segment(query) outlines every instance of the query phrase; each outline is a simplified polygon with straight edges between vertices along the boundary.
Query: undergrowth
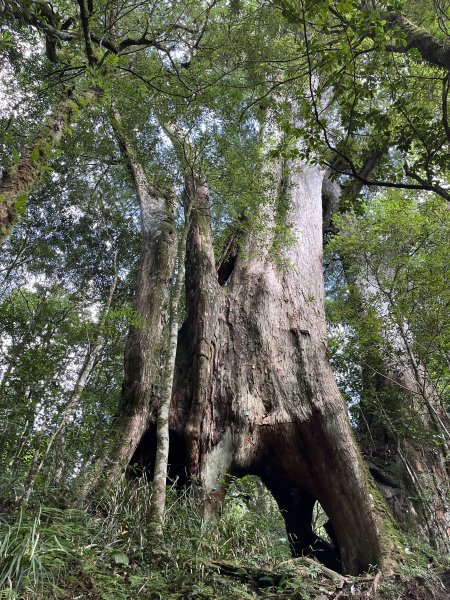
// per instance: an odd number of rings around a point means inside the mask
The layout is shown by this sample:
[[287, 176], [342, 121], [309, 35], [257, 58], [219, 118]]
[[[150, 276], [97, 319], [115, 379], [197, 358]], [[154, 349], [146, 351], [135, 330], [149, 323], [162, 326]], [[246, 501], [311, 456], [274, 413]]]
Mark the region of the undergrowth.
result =
[[[48, 495], [55, 506], [42, 505], [43, 494], [35, 496], [27, 507], [16, 507], [0, 493], [0, 599], [29, 600], [132, 600], [141, 598], [167, 600], [195, 599], [238, 600], [281, 598], [312, 600], [329, 588], [323, 587], [317, 567], [284, 563], [281, 576], [275, 582], [271, 581], [272, 574], [280, 573], [280, 564], [289, 560], [290, 555], [282, 517], [272, 497], [257, 478], [245, 477], [232, 483], [219, 520], [205, 522], [193, 489], [178, 490], [174, 485], [168, 490], [167, 513], [164, 540], [155, 538], [150, 522], [151, 485], [145, 480], [122, 481], [110, 487], [105, 494], [85, 510], [56, 506], [58, 494]], [[440, 584], [437, 567], [439, 558], [427, 548], [410, 546], [415, 559], [396, 579], [385, 579], [376, 595], [380, 598], [420, 598], [424, 596], [402, 595], [403, 580], [412, 577], [438, 588]], [[324, 512], [319, 508], [314, 515], [317, 532], [323, 529]], [[373, 597], [361, 588], [360, 593], [349, 590], [352, 598]], [[253, 570], [258, 573], [257, 579], [248, 576]]]
[[233, 482], [218, 522], [204, 522], [197, 502], [191, 489], [180, 492], [173, 487], [169, 491], [164, 541], [153, 538], [149, 515], [151, 488], [145, 480], [123, 481], [109, 489], [93, 508], [83, 510], [33, 505], [0, 514], [0, 599], [49, 600], [53, 598], [115, 600], [125, 600], [137, 598], [160, 599], [202, 598], [237, 599], [256, 598], [255, 594], [248, 584], [224, 577], [209, 562], [214, 559], [270, 566], [290, 557], [282, 519], [273, 500], [259, 481], [250, 477]]

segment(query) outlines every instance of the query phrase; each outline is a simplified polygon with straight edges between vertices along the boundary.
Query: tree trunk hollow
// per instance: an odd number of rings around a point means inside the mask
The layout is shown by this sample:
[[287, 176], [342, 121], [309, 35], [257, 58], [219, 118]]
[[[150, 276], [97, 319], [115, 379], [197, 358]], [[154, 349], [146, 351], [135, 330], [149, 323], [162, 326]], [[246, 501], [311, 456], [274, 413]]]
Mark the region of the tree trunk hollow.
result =
[[[254, 253], [255, 240], [249, 240], [247, 256], [236, 261], [227, 287], [219, 287], [212, 248], [207, 205], [200, 207], [192, 221], [186, 260], [186, 321], [179, 334], [176, 373], [171, 412], [172, 447], [169, 462], [177, 466], [171, 474], [182, 474], [201, 485], [206, 513], [215, 511], [225, 495], [227, 475], [257, 474], [275, 497], [282, 511], [295, 554], [312, 553], [329, 566], [353, 573], [362, 572], [374, 564], [389, 571], [397, 557], [395, 531], [386, 508], [363, 462], [353, 437], [346, 410], [327, 359], [322, 268], [322, 221], [321, 198], [322, 173], [319, 168], [294, 166], [289, 182], [290, 208], [288, 218], [295, 228], [296, 240], [286, 251], [287, 269], [276, 265], [267, 241]], [[327, 544], [312, 533], [312, 506], [318, 499], [331, 521], [329, 529], [334, 544]], [[147, 463], [151, 449], [147, 444], [152, 435], [150, 430], [138, 448], [136, 457]]]

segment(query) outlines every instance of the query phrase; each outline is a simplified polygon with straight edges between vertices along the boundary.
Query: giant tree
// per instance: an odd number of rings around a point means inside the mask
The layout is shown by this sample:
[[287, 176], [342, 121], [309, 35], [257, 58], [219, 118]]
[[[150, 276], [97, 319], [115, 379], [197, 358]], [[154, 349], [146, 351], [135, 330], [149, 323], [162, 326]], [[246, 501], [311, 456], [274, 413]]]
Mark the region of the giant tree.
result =
[[[228, 475], [258, 474], [273, 494], [283, 512], [295, 552], [310, 551], [337, 568], [341, 559], [346, 570], [356, 572], [376, 563], [385, 568], [392, 567], [395, 556], [397, 539], [382, 500], [365, 467], [353, 438], [345, 405], [338, 391], [327, 357], [323, 300], [321, 191], [323, 172], [319, 167], [307, 166], [298, 160], [287, 163], [275, 162], [270, 205], [262, 209], [266, 228], [247, 233], [231, 254], [218, 263], [214, 256], [208, 195], [197, 193], [192, 207], [186, 257], [186, 319], [180, 331], [170, 424], [172, 441], [169, 458], [172, 473], [199, 482], [206, 512], [215, 512], [226, 491]], [[312, 512], [316, 499], [323, 506], [331, 521], [330, 531], [334, 545], [317, 538], [312, 529]], [[144, 465], [153, 464], [155, 426], [151, 424], [131, 462], [139, 459]], [[285, 221], [293, 225], [292, 240], [288, 249], [277, 252], [277, 223]], [[227, 265], [226, 276], [218, 264]], [[121, 420], [127, 415], [122, 409]]]
[[[201, 175], [208, 170], [195, 168], [186, 186], [192, 202], [186, 246], [185, 321], [179, 333], [171, 413], [171, 473], [199, 483], [207, 512], [214, 512], [225, 494], [228, 475], [258, 474], [273, 493], [283, 511], [294, 551], [312, 551], [328, 563], [355, 572], [374, 564], [387, 569], [396, 560], [397, 540], [392, 522], [355, 445], [346, 411], [327, 360], [322, 273], [322, 168], [316, 165], [320, 158], [304, 151], [301, 144], [287, 142], [281, 152], [268, 152], [272, 137], [286, 141], [267, 108], [267, 101], [278, 109], [279, 98], [268, 100], [270, 88], [285, 82], [285, 77], [302, 63], [307, 84], [297, 89], [314, 91], [308, 36], [289, 26], [283, 46], [264, 60], [262, 46], [238, 47], [238, 62], [216, 52], [225, 39], [214, 37], [224, 24], [232, 40], [233, 27], [220, 10], [213, 14], [216, 23], [199, 32], [180, 18], [163, 31], [182, 32], [192, 41], [191, 46], [157, 47], [154, 38], [120, 36], [115, 44], [108, 34], [125, 23], [125, 15], [114, 26], [86, 13], [86, 6], [80, 2], [79, 28], [68, 35], [85, 53], [83, 69], [96, 82], [104, 78], [106, 91], [129, 112], [128, 130], [114, 124], [141, 208], [142, 243], [136, 302], [139, 318], [130, 331], [125, 358], [125, 381], [116, 423], [118, 438], [112, 457], [114, 474], [137, 459], [153, 466], [155, 434], [154, 421], [162, 390], [172, 385], [172, 368], [165, 368], [167, 323], [173, 325], [168, 312], [176, 244], [170, 192], [150, 180], [153, 163], [139, 147], [146, 140], [136, 134], [134, 105], [137, 100], [148, 121], [160, 113], [192, 129], [192, 145], [201, 158], [199, 139], [215, 123], [216, 131], [226, 130], [224, 123], [248, 116], [241, 138], [261, 120], [260, 161], [253, 176], [270, 180], [262, 202], [253, 206], [260, 228], [249, 225], [249, 209], [238, 212], [217, 258], [214, 253], [211, 214], [214, 186]], [[312, 508], [317, 499], [330, 517], [330, 544], [318, 538], [312, 530]], [[308, 113], [298, 122], [298, 94], [287, 104], [285, 128], [307, 133]], [[260, 36], [269, 12], [259, 11], [255, 26], [253, 11], [248, 11], [246, 43]], [[244, 88], [234, 112], [219, 111], [220, 92]], [[148, 13], [131, 10], [128, 27], [140, 31]], [[147, 86], [148, 98], [131, 94], [130, 76]], [[302, 61], [284, 53], [290, 46], [304, 49]], [[179, 156], [180, 170], [186, 173], [193, 166], [186, 156]], [[153, 50], [133, 56], [124, 50], [143, 46]], [[208, 53], [225, 58], [217, 72]], [[240, 17], [247, 6], [233, 5], [230, 14]], [[159, 83], [157, 107], [152, 106], [155, 81]], [[160, 91], [175, 99], [163, 106]], [[310, 112], [315, 120], [317, 103], [310, 103]], [[270, 30], [263, 36], [269, 50]], [[276, 22], [276, 34], [286, 33]], [[230, 221], [230, 210], [224, 209], [224, 218]], [[263, 62], [266, 70], [252, 67]], [[206, 96], [207, 87], [216, 93]], [[282, 234], [290, 227], [291, 236]]]

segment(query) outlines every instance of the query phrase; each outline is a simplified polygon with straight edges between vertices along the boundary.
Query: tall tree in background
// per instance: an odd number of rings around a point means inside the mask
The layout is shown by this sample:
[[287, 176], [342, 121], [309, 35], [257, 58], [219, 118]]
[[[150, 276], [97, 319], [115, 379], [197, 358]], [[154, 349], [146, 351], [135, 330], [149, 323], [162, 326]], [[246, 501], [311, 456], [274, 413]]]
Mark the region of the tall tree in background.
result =
[[448, 262], [445, 239], [448, 226], [448, 210], [444, 202], [430, 199], [419, 202], [404, 197], [398, 193], [389, 195], [389, 201], [368, 207], [368, 214], [358, 221], [337, 219], [342, 225], [342, 234], [331, 243], [332, 249], [340, 248], [351, 283], [347, 308], [351, 323], [360, 337], [362, 380], [359, 427], [364, 450], [374, 473], [389, 500], [397, 519], [411, 530], [415, 527], [437, 548], [447, 548], [448, 508], [448, 370], [446, 354], [448, 327], [446, 321]]
[[[308, 67], [310, 82], [307, 106], [313, 105], [310, 115], [311, 139], [307, 149], [320, 153], [334, 178], [324, 188], [324, 225], [328, 238], [334, 231], [332, 213], [350, 211], [356, 227], [358, 213], [363, 212], [364, 206], [357, 196], [365, 184], [371, 191], [377, 186], [400, 190], [413, 196], [413, 190], [431, 191], [448, 203], [448, 150], [449, 140], [448, 113], [448, 31], [449, 15], [440, 4], [378, 2], [364, 5], [338, 2], [326, 3], [317, 11], [308, 3], [279, 3], [287, 19], [297, 24], [307, 40]], [[442, 373], [431, 375], [429, 358], [422, 352], [410, 319], [416, 307], [403, 311], [400, 307], [402, 295], [394, 297], [392, 287], [403, 272], [413, 275], [402, 263], [406, 260], [398, 244], [390, 260], [380, 257], [380, 264], [362, 267], [355, 253], [346, 253], [343, 263], [351, 298], [358, 315], [367, 314], [368, 323], [375, 318], [390, 324], [379, 328], [379, 338], [370, 336], [365, 355], [363, 396], [368, 400], [360, 405], [367, 413], [361, 424], [364, 429], [373, 421], [373, 434], [365, 438], [364, 451], [371, 459], [370, 465], [398, 518], [409, 530], [415, 524], [430, 543], [439, 548], [448, 548], [449, 507], [448, 502], [448, 409], [437, 390]], [[394, 405], [405, 412], [407, 423], [421, 422], [428, 434], [427, 441], [421, 441], [414, 427], [397, 432], [392, 412]], [[402, 213], [406, 210], [392, 198], [393, 207]], [[445, 304], [442, 288], [435, 297]], [[335, 181], [337, 175], [349, 176], [350, 180]], [[325, 57], [320, 51], [326, 44], [329, 49]], [[416, 213], [408, 213], [414, 220], [420, 213], [419, 207]], [[365, 339], [364, 328], [357, 328]], [[429, 439], [435, 440], [430, 450]], [[430, 331], [437, 330], [430, 322]], [[415, 252], [412, 242], [409, 251]]]

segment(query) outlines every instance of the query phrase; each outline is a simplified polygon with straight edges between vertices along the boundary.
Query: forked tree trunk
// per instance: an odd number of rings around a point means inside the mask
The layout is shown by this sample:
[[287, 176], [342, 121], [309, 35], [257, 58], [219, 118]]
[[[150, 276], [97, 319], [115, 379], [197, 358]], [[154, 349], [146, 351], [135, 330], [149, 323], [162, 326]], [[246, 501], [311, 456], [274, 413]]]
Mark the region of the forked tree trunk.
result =
[[[319, 559], [335, 568], [341, 559], [345, 571], [355, 573], [377, 564], [384, 569], [391, 569], [397, 557], [396, 535], [385, 506], [364, 464], [354, 440], [343, 400], [340, 395], [327, 359], [322, 268], [322, 222], [321, 191], [323, 175], [319, 168], [291, 164], [288, 184], [284, 191], [291, 199], [287, 220], [295, 225], [295, 242], [285, 253], [290, 266], [283, 269], [272, 256], [270, 240], [263, 243], [254, 236], [248, 240], [247, 257], [238, 257], [230, 279], [224, 287], [219, 286], [212, 246], [207, 194], [200, 196], [192, 211], [186, 261], [186, 320], [179, 337], [176, 383], [172, 400], [171, 425], [173, 439], [170, 461], [178, 474], [185, 468], [189, 477], [201, 485], [207, 510], [214, 511], [226, 492], [228, 475], [259, 475], [280, 505], [295, 553], [314, 552]], [[315, 499], [320, 502], [332, 524], [330, 530], [335, 546], [318, 539], [312, 531], [312, 510]], [[151, 452], [151, 430], [143, 440], [135, 456], [145, 461]]]
[[140, 163], [135, 160], [131, 145], [127, 145], [127, 154], [141, 209], [141, 226], [142, 238], [135, 299], [135, 309], [139, 322], [130, 329], [125, 352], [125, 372], [121, 403], [118, 413], [117, 426], [118, 439], [115, 452], [112, 458], [116, 472], [122, 472], [129, 462], [141, 437], [147, 428], [151, 410], [159, 401], [161, 385], [161, 370], [164, 352], [164, 334], [170, 321], [169, 310], [171, 282], [173, 274], [177, 248], [177, 232], [174, 220], [174, 210], [173, 199], [150, 186]]
[[136, 155], [133, 142], [125, 131], [120, 114], [114, 110], [111, 119], [125, 161], [129, 170], [139, 203], [141, 220], [141, 248], [136, 287], [135, 308], [137, 323], [130, 328], [125, 350], [124, 367], [124, 379], [121, 399], [115, 422], [114, 442], [108, 456], [97, 458], [83, 485], [79, 497], [84, 498], [99, 485], [102, 475], [106, 475], [109, 480], [119, 477], [129, 464], [138, 444], [148, 427], [150, 416], [160, 402], [165, 349], [165, 342], [170, 320], [170, 292], [177, 250], [177, 231], [174, 218], [174, 200], [169, 193], [164, 194], [149, 183], [143, 167]]

